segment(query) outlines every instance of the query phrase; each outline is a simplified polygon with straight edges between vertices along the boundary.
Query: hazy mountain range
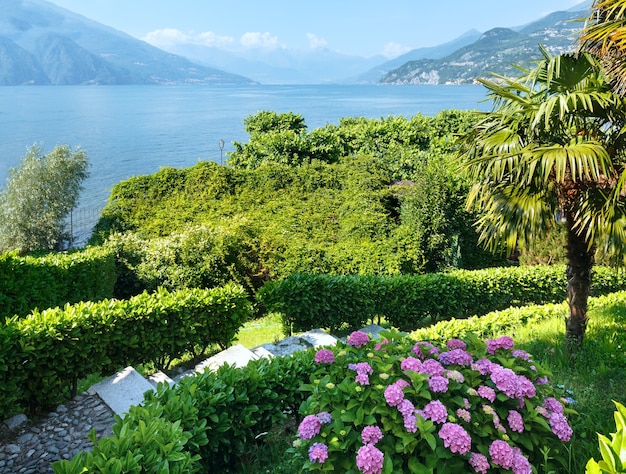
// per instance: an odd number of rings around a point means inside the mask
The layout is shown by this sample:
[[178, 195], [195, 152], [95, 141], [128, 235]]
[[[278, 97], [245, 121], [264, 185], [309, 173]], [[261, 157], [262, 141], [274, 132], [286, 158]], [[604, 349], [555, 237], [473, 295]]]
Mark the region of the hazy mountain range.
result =
[[119, 31], [86, 18], [43, 0], [1, 0], [0, 21], [0, 85], [156, 84], [351, 83], [434, 84], [449, 83], [469, 83], [491, 71], [506, 73], [512, 71], [512, 64], [529, 64], [538, 54], [537, 44], [542, 43], [555, 53], [573, 49], [573, 41], [582, 24], [569, 21], [588, 15], [591, 1], [587, 1], [565, 12], [557, 12], [516, 29], [496, 28], [483, 33], [472, 29], [452, 41], [435, 47], [419, 48], [390, 61], [381, 56], [369, 58], [344, 55], [324, 48], [305, 53], [281, 50], [248, 56], [192, 44], [179, 44], [164, 51]]

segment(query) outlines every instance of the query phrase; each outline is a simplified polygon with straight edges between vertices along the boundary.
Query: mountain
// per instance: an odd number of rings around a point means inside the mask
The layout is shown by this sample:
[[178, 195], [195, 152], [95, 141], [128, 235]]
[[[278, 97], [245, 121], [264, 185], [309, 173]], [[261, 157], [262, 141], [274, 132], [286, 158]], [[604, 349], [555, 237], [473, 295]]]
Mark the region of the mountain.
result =
[[396, 58], [379, 65], [372, 69], [354, 78], [351, 82], [364, 83], [376, 83], [390, 71], [403, 65], [408, 62], [426, 58], [435, 59], [442, 58], [454, 52], [463, 47], [473, 43], [480, 38], [481, 34], [478, 30], [472, 29], [459, 37], [451, 41], [438, 46], [419, 48], [410, 51]]
[[308, 51], [302, 51], [282, 49], [267, 51], [262, 50], [242, 51], [225, 51], [217, 48], [193, 44], [178, 44], [164, 47], [168, 52], [183, 56], [196, 63], [238, 73], [267, 84], [309, 84], [354, 82], [351, 77], [359, 76], [362, 72], [379, 64], [385, 59], [381, 56], [366, 58], [338, 53], [327, 48], [320, 48]]
[[242, 76], [195, 64], [185, 58], [166, 52], [121, 32], [88, 19], [43, 0], [1, 0], [0, 19], [0, 85], [12, 85], [31, 84], [35, 85], [124, 84], [249, 84], [255, 82]]
[[475, 84], [477, 77], [488, 77], [492, 72], [509, 76], [520, 75], [515, 66], [530, 67], [540, 56], [538, 45], [543, 43], [552, 54], [557, 54], [574, 51], [575, 42], [583, 23], [577, 20], [589, 16], [589, 11], [586, 3], [578, 5], [582, 10], [576, 9], [553, 13], [539, 20], [515, 29], [503, 28], [494, 28], [484, 33], [474, 42], [461, 48], [442, 58], [433, 58], [410, 61], [388, 72], [379, 82], [383, 84]]

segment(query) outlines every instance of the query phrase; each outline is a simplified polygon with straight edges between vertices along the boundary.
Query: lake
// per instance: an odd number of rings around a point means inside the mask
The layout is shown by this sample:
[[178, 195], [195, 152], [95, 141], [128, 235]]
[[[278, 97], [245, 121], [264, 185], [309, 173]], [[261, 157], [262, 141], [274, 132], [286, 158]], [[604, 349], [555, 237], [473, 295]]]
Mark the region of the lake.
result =
[[[0, 87], [0, 141], [2, 148], [0, 163], [0, 184], [4, 185], [9, 169], [18, 165], [27, 148], [35, 143], [41, 144], [46, 153], [59, 143], [86, 150], [90, 163], [90, 177], [86, 180], [79, 205], [83, 215], [76, 220], [76, 226], [90, 228], [97, 219], [99, 210], [104, 206], [114, 184], [131, 176], [154, 173], [166, 165], [179, 168], [191, 166], [200, 160], [221, 162], [234, 147], [232, 141], [246, 142], [248, 137], [243, 127], [243, 119], [262, 110], [296, 113], [302, 115], [309, 130], [329, 123], [335, 124], [343, 117], [379, 118], [394, 115], [409, 117], [418, 114], [433, 115], [444, 109], [489, 110], [492, 104], [484, 101], [487, 90], [481, 86], [299, 85], [262, 85], [258, 86], [66, 86], [44, 87]], [[221, 139], [225, 144], [222, 151], [218, 145]]]

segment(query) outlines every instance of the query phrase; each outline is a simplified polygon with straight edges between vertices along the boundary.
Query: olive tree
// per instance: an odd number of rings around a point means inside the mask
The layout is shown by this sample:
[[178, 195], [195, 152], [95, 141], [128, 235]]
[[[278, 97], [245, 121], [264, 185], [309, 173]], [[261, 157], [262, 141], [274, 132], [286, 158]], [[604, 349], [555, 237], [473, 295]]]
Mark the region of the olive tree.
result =
[[71, 210], [76, 206], [83, 181], [88, 175], [88, 160], [85, 152], [80, 149], [73, 150], [65, 145], [55, 147], [50, 153], [44, 154], [41, 146], [35, 145], [29, 148], [19, 165], [9, 171], [6, 187], [0, 190], [0, 252], [18, 250], [21, 254], [36, 250], [49, 250], [57, 248], [63, 239], [67, 237], [64, 233], [65, 221]]

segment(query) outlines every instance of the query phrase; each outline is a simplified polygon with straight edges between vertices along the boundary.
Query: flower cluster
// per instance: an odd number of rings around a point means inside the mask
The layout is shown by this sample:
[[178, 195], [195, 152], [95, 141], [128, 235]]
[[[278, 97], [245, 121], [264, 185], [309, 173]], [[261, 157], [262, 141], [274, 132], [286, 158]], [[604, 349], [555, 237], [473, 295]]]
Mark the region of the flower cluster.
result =
[[327, 349], [323, 349], [319, 351], [318, 351], [315, 356], [315, 362], [319, 364], [320, 363], [333, 363], [334, 361], [334, 354], [332, 350]]
[[365, 474], [381, 474], [382, 472], [384, 460], [384, 455], [375, 445], [384, 438], [382, 432], [378, 426], [366, 426], [363, 430], [361, 436], [363, 443], [366, 443], [359, 450], [356, 457], [356, 464], [359, 470]]
[[428, 341], [413, 342], [392, 331], [383, 332], [383, 339], [375, 341], [359, 330], [349, 336], [345, 345], [339, 344], [334, 350], [322, 349], [315, 355], [316, 367], [311, 383], [300, 388], [311, 393], [302, 408], [304, 417], [298, 428], [303, 458], [310, 469], [344, 472], [357, 470], [365, 474], [379, 474], [392, 467], [394, 472], [409, 472], [411, 464], [418, 462], [427, 465], [437, 459], [450, 472], [511, 472], [515, 474], [528, 474], [544, 460], [541, 454], [542, 448], [550, 446], [552, 469], [558, 472], [558, 464], [566, 458], [566, 448], [560, 444], [568, 441], [573, 435], [566, 415], [573, 412], [567, 407], [558, 389], [550, 384], [543, 369], [534, 365], [531, 354], [515, 348], [511, 337], [503, 337], [485, 342], [451, 339], [441, 348]]
[[369, 385], [369, 377], [373, 372], [372, 367], [366, 362], [360, 362], [362, 363], [350, 364], [348, 368], [357, 372], [355, 379], [360, 385]]
[[369, 335], [361, 331], [354, 331], [349, 335], [347, 340], [347, 344], [357, 348], [361, 347], [368, 343], [370, 339]]

